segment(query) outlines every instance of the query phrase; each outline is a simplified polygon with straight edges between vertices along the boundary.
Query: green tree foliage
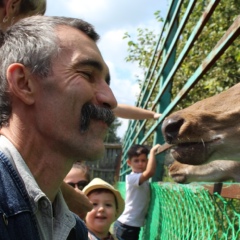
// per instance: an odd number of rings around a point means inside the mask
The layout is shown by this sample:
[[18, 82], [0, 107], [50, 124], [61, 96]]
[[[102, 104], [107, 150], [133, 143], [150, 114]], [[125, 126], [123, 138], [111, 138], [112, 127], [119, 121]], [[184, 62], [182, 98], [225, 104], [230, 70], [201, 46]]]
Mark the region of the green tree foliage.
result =
[[[240, 6], [240, 0], [232, 0], [226, 1], [222, 0], [218, 5], [210, 20], [203, 30], [197, 41], [191, 49], [188, 55], [176, 73], [173, 80], [172, 95], [173, 99], [177, 95], [181, 88], [194, 73], [204, 59], [208, 56], [210, 52], [218, 42], [239, 14]], [[216, 94], [232, 86], [240, 81], [240, 50], [240, 37], [238, 37], [219, 60], [212, 67], [203, 77], [189, 93], [183, 101], [176, 107], [179, 109], [186, 107], [197, 101]], [[158, 37], [152, 30], [146, 29], [137, 29], [138, 37], [136, 41], [133, 41], [127, 32], [123, 37], [129, 40], [128, 45], [129, 46], [128, 50], [129, 54], [126, 59], [126, 61], [137, 62], [142, 70], [146, 73], [149, 67], [150, 60], [152, 57]], [[182, 34], [178, 41], [177, 50], [177, 57], [179, 56], [193, 30], [209, 1], [198, 0], [194, 9]], [[184, 1], [181, 10], [180, 21], [186, 9], [189, 1]], [[160, 22], [164, 20], [160, 17], [160, 10], [155, 13], [156, 21]], [[140, 86], [145, 83], [143, 78], [141, 81], [139, 79]], [[155, 72], [157, 72], [161, 63], [161, 59], [158, 65], [158, 67]]]
[[121, 124], [121, 123], [118, 118], [115, 118], [114, 122], [111, 125], [105, 138], [104, 142], [107, 143], [120, 143], [121, 139], [121, 138], [117, 136], [117, 130], [119, 126], [120, 128]]
[[[210, 20], [203, 30], [197, 41], [184, 61], [181, 67], [177, 72], [174, 78], [172, 93], [174, 97], [180, 90], [185, 83], [196, 70], [204, 59], [205, 59], [214, 47], [222, 37], [233, 22], [237, 15], [239, 15], [240, 5], [240, 0], [230, 0], [228, 1], [220, 1]], [[240, 38], [238, 37], [226, 51], [223, 55], [202, 78], [181, 103], [177, 108], [180, 109], [188, 106], [199, 100], [203, 99], [221, 92], [227, 89], [240, 81], [240, 70], [239, 66], [240, 60], [240, 55], [239, 51], [235, 51], [240, 48]], [[195, 25], [196, 24], [209, 1], [198, 1], [185, 29], [185, 30], [181, 37], [177, 50], [177, 55], [178, 55], [192, 32]], [[183, 6], [183, 11], [185, 10], [187, 2]]]
[[[137, 37], [136, 42], [132, 40], [132, 39], [131, 35], [127, 32], [124, 34], [123, 39], [128, 39], [128, 56], [124, 59], [128, 62], [135, 62], [138, 64], [139, 68], [146, 72], [150, 64], [151, 58], [154, 52], [154, 48], [156, 44], [158, 39], [158, 35], [155, 31], [147, 29], [148, 28], [140, 29], [142, 28], [137, 28]], [[157, 22], [163, 22], [163, 18], [160, 15], [160, 11], [156, 11], [154, 14]], [[139, 77], [140, 76], [136, 76], [138, 80], [140, 87], [141, 87], [143, 83], [143, 79], [139, 79]]]

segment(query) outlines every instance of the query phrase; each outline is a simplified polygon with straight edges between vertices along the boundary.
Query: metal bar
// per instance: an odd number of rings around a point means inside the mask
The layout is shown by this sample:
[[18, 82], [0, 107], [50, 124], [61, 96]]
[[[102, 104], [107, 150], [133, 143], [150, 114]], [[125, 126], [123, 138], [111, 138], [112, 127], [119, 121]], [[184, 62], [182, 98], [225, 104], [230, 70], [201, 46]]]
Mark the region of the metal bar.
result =
[[[209, 4], [199, 20], [188, 40], [185, 46], [169, 74], [162, 87], [155, 99], [152, 105], [152, 108], [156, 107], [155, 106], [159, 101], [162, 95], [166, 89], [174, 75], [177, 70], [181, 64], [183, 60], [198, 37], [202, 31], [206, 23], [209, 19], [217, 6], [218, 5], [220, 0], [212, 0]], [[189, 16], [188, 16], [194, 6], [193, 3], [195, 4], [195, 0], [194, 3], [192, 0], [192, 2], [187, 9], [187, 14], [186, 12], [183, 19], [181, 22], [180, 27], [181, 31], [177, 32], [178, 36], [182, 31], [182, 27], [183, 29], [184, 24], [186, 24], [185, 20], [187, 20]], [[158, 76], [154, 84], [156, 84], [156, 81], [159, 80], [160, 76], [162, 72], [162, 68], [159, 72]], [[140, 127], [141, 130], [144, 126], [146, 121], [144, 121]], [[135, 127], [136, 129], [136, 123], [135, 126], [132, 126], [133, 130], [131, 133], [131, 135], [133, 134]], [[131, 123], [132, 125], [137, 122], [136, 121], [132, 121]], [[174, 44], [173, 43], [170, 49], [171, 51]], [[146, 102], [150, 99], [149, 95], [146, 101]], [[150, 134], [145, 135], [149, 137]], [[150, 91], [153, 91], [153, 87], [152, 90]], [[178, 38], [174, 39], [175, 40]], [[146, 141], [146, 136], [145, 139]]]

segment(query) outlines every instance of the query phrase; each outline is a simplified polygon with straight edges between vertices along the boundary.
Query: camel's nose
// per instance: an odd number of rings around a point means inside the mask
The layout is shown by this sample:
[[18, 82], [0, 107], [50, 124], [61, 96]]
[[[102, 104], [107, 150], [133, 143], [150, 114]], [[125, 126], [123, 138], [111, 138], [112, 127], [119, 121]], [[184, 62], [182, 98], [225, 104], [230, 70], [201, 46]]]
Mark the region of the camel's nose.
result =
[[167, 118], [166, 118], [163, 123], [162, 126], [162, 132], [166, 141], [166, 142], [170, 143], [170, 144], [174, 142], [174, 141], [177, 137], [180, 129], [184, 122], [184, 119], [180, 117], [176, 116], [173, 117]]

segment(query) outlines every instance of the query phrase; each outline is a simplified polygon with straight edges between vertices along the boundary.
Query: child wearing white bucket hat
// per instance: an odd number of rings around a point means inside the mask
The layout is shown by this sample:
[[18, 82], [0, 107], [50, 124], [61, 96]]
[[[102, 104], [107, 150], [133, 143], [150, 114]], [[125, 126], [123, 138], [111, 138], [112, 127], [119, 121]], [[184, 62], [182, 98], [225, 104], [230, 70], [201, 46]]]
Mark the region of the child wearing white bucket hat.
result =
[[98, 239], [105, 240], [113, 240], [117, 238], [112, 235], [109, 231], [111, 225], [122, 213], [124, 209], [125, 205], [124, 201], [119, 191], [115, 189], [112, 185], [99, 178], [95, 178], [83, 189], [83, 193], [87, 196], [92, 203], [93, 207], [92, 211], [88, 212], [85, 220], [87, 226], [89, 230], [89, 239], [92, 240]]

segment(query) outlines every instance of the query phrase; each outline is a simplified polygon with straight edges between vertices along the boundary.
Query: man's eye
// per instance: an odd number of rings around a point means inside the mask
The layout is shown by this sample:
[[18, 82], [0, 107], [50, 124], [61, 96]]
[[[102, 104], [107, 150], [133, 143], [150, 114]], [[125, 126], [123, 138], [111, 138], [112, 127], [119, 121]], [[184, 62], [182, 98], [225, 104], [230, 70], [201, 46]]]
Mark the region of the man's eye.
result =
[[91, 74], [89, 73], [83, 73], [83, 76], [88, 79], [91, 79]]
[[83, 71], [79, 72], [81, 71], [77, 72], [83, 77], [87, 79], [91, 79], [92, 75], [91, 73], [87, 72], [81, 72]]

